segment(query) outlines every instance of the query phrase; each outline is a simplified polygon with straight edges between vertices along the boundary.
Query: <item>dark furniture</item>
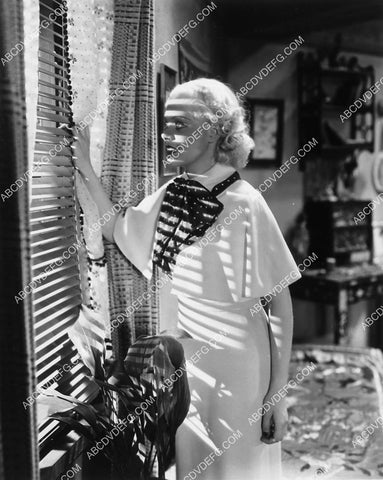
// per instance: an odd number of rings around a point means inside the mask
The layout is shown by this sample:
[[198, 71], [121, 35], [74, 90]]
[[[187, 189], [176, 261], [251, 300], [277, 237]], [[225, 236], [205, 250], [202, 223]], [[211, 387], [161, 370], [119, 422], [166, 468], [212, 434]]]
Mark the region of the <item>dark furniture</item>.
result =
[[317, 269], [307, 270], [302, 273], [302, 278], [290, 286], [290, 290], [293, 298], [323, 303], [333, 305], [335, 309], [334, 340], [334, 344], [345, 344], [347, 338], [346, 333], [346, 329], [349, 316], [348, 313], [349, 305], [362, 300], [383, 297], [383, 268], [375, 265], [368, 265], [358, 266], [350, 267], [337, 267], [332, 272], [328, 272], [324, 269]]
[[[366, 149], [372, 152], [374, 147], [374, 113], [375, 95], [369, 92], [366, 97], [365, 93], [374, 83], [374, 70], [372, 66], [364, 67], [359, 66], [356, 60], [351, 58], [332, 66], [327, 65], [312, 53], [300, 53], [298, 55], [298, 105], [299, 127], [299, 144], [303, 145], [314, 137], [318, 140], [319, 146], [314, 153], [334, 157], [342, 158], [360, 148]], [[349, 114], [344, 112], [350, 109], [350, 105], [353, 111]], [[351, 106], [359, 99], [357, 106]], [[310, 158], [309, 154], [305, 160]]]
[[309, 251], [318, 254], [320, 266], [325, 266], [326, 258], [331, 257], [335, 259], [338, 265], [344, 265], [356, 260], [368, 262], [371, 261], [372, 243], [372, 230], [371, 221], [372, 215], [361, 215], [362, 220], [358, 216], [359, 212], [363, 212], [363, 208], [367, 212], [371, 212], [366, 201], [348, 200], [350, 201], [312, 201], [308, 200], [305, 205], [306, 222], [310, 240]]

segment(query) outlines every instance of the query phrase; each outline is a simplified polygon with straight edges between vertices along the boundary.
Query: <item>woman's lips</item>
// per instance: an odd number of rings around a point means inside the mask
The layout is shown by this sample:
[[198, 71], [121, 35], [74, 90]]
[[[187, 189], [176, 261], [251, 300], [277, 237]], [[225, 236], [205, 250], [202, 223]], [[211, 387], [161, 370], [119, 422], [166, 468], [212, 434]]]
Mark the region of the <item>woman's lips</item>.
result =
[[168, 146], [170, 145], [166, 146], [166, 149], [167, 153], [171, 154], [172, 153], [177, 150], [176, 149], [176, 148], [172, 146]]
[[[174, 160], [179, 157], [179, 153], [177, 149], [178, 148], [168, 145], [166, 147], [166, 155], [168, 160]], [[178, 152], [178, 155], [175, 156], [176, 152]]]

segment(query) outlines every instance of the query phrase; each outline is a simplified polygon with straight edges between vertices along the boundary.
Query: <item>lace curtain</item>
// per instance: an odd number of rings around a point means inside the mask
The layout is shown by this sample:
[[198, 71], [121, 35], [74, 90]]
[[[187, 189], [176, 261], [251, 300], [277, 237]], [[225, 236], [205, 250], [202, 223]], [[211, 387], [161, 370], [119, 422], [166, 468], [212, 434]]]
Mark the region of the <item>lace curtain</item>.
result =
[[[68, 31], [70, 70], [71, 82], [73, 90], [73, 118], [76, 125], [82, 128], [89, 124], [90, 132], [90, 145], [91, 161], [96, 173], [100, 176], [106, 133], [106, 122], [108, 107], [109, 86], [113, 37], [113, 0], [68, 0]], [[87, 249], [80, 252], [82, 279], [83, 303], [98, 312], [102, 312], [107, 325], [109, 318], [109, 308], [107, 278], [107, 273], [101, 229], [97, 231], [91, 228], [98, 222], [98, 210], [80, 176], [76, 173], [76, 188], [79, 201], [83, 214], [82, 234]]]

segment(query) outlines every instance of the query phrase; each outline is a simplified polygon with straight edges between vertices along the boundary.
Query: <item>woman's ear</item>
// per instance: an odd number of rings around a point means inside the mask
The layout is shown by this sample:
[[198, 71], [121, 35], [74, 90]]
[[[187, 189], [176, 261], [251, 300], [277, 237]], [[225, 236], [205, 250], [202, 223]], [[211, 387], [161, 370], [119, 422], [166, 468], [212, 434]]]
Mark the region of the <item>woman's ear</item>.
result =
[[209, 143], [213, 143], [213, 142], [217, 141], [220, 136], [219, 127], [216, 123], [215, 125], [212, 125], [210, 129], [207, 132], [207, 138]]

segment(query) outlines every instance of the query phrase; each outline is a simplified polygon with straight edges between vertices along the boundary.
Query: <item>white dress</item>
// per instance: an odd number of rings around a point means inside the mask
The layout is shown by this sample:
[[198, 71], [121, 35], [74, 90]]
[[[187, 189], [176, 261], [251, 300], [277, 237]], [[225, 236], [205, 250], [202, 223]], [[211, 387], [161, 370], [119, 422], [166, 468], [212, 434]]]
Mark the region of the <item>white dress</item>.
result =
[[[177, 480], [278, 480], [281, 476], [280, 443], [268, 445], [261, 442], [261, 422], [249, 422], [249, 417], [261, 407], [270, 382], [270, 334], [266, 314], [254, 306], [262, 296], [270, 292], [284, 279], [284, 286], [300, 278], [300, 274], [273, 215], [259, 192], [244, 180], [238, 180], [217, 196], [225, 208], [203, 237], [179, 253], [173, 273], [172, 292], [178, 299], [178, 326], [188, 332], [193, 338], [180, 340], [184, 346], [191, 396], [191, 404], [187, 418], [177, 431], [176, 444], [176, 460]], [[147, 197], [136, 207], [129, 208], [124, 216], [117, 220], [114, 235], [117, 244], [130, 261], [149, 279], [152, 273], [151, 258], [157, 219], [166, 188], [167, 183], [153, 194]], [[236, 171], [230, 166], [215, 164], [205, 175], [188, 175], [210, 189]]]

